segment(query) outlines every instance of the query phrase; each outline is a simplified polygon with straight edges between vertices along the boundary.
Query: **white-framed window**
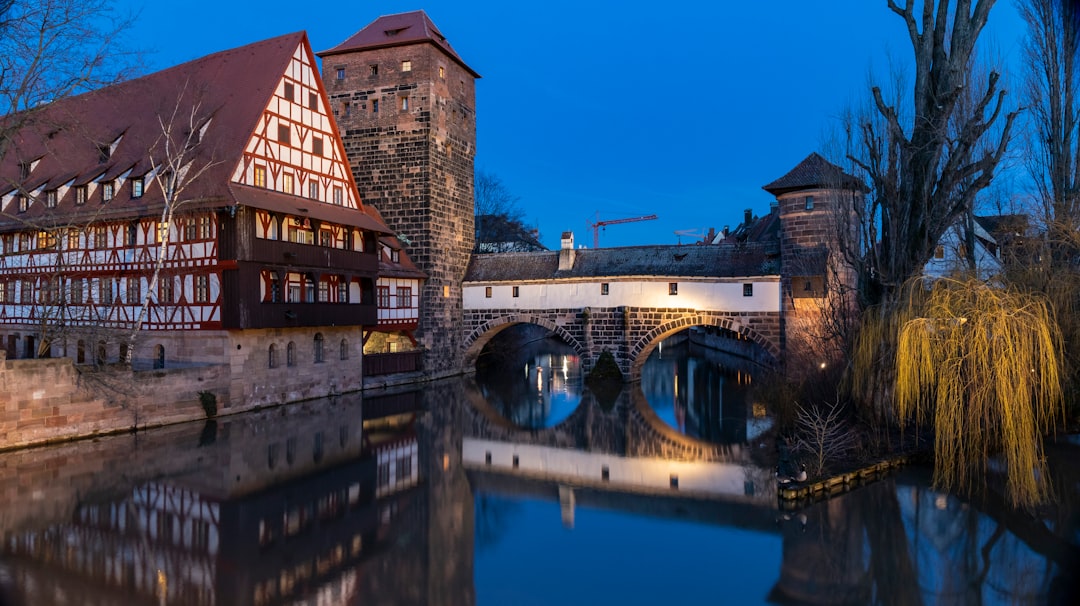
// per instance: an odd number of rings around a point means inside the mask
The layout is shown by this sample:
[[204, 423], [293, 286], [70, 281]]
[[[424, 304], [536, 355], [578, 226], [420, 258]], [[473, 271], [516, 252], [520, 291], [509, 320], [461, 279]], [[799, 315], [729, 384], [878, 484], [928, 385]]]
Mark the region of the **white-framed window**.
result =
[[114, 198], [114, 182], [108, 181], [102, 184], [102, 197], [104, 202], [108, 202]]
[[131, 181], [131, 196], [134, 200], [134, 198], [142, 198], [144, 191], [144, 182], [143, 178], [139, 177], [140, 178], [133, 178]]
[[753, 283], [747, 283], [743, 285], [743, 297], [749, 297], [753, 296]]

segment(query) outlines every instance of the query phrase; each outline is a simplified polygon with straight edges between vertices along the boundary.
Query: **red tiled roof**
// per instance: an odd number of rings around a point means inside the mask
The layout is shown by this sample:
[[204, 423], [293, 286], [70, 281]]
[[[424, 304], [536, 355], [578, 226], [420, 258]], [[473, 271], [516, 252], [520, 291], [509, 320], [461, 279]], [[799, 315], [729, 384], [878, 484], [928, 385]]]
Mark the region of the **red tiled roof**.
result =
[[342, 43], [330, 49], [317, 53], [321, 58], [356, 51], [424, 43], [431, 43], [440, 49], [469, 72], [473, 77], [480, 78], [479, 74], [470, 68], [458, 55], [424, 11], [423, 10], [381, 16]]
[[777, 196], [788, 192], [821, 187], [834, 188], [848, 188], [863, 189], [864, 185], [858, 178], [846, 173], [838, 166], [831, 163], [815, 152], [811, 154], [785, 175], [764, 186], [763, 189]]
[[[32, 190], [43, 184], [49, 190], [66, 183], [82, 185], [100, 177], [108, 180], [131, 170], [130, 177], [141, 177], [164, 158], [162, 121], [174, 115], [176, 126], [169, 135], [176, 150], [193, 128], [206, 127], [200, 142], [189, 151], [191, 170], [203, 169], [197, 178], [189, 181], [183, 193], [183, 210], [219, 207], [238, 203], [287, 213], [306, 206], [309, 216], [389, 234], [383, 222], [357, 210], [237, 185], [231, 182], [234, 171], [298, 45], [309, 50], [305, 32], [296, 32], [213, 54], [142, 77], [64, 99], [24, 114], [0, 118], [4, 120], [25, 120], [0, 162], [0, 192], [9, 192], [19, 183]], [[100, 189], [83, 205], [75, 205], [75, 191], [70, 189], [53, 210], [38, 201], [24, 213], [0, 215], [0, 229], [23, 229], [27, 224], [61, 225], [74, 219], [101, 220], [158, 215], [164, 202], [159, 188], [148, 182], [141, 197], [133, 199], [126, 181], [110, 202], [102, 204]], [[20, 164], [37, 161], [27, 178], [20, 176]], [[101, 161], [101, 148], [116, 144], [107, 160]]]

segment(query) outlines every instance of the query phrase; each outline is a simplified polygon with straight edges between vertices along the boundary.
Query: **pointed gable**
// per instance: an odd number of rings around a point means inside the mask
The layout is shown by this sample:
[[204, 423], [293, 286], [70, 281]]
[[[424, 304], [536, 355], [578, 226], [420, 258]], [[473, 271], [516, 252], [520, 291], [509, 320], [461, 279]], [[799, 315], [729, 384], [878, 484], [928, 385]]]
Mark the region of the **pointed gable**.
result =
[[324, 58], [335, 55], [357, 51], [408, 45], [429, 43], [437, 47], [476, 78], [481, 76], [465, 64], [424, 11], [419, 10], [380, 17], [340, 44], [328, 50], [319, 52], [319, 57]]
[[808, 156], [794, 168], [783, 176], [764, 186], [763, 189], [776, 196], [795, 191], [820, 188], [840, 188], [863, 189], [863, 185], [859, 179], [846, 173], [838, 166], [831, 163], [815, 152]]
[[358, 196], [336, 126], [328, 111], [328, 100], [316, 70], [313, 55], [305, 40], [300, 40], [294, 49], [288, 62], [284, 67], [244, 147], [242, 159], [235, 165], [231, 180], [235, 183], [303, 197], [323, 203], [354, 209], [361, 208]]

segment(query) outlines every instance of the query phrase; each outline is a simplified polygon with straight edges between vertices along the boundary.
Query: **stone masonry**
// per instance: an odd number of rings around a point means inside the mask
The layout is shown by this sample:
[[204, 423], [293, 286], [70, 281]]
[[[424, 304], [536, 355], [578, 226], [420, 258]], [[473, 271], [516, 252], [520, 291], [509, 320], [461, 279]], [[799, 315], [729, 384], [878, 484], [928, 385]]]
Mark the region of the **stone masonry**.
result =
[[472, 367], [485, 344], [502, 329], [518, 323], [536, 324], [553, 332], [573, 348], [581, 358], [583, 369], [587, 372], [592, 369], [600, 355], [605, 351], [610, 352], [626, 378], [632, 381], [639, 380], [641, 368], [656, 345], [667, 336], [694, 326], [715, 326], [757, 343], [777, 361], [780, 357], [781, 319], [779, 312], [712, 312], [693, 309], [619, 307], [615, 308], [596, 308], [533, 310], [508, 309], [470, 310], [464, 316], [465, 365]]
[[[425, 351], [425, 371], [432, 377], [460, 373], [462, 298], [461, 286], [474, 242], [473, 182], [475, 147], [475, 73], [430, 39], [323, 53], [323, 77], [363, 204], [373, 205], [406, 247], [406, 253], [427, 276], [420, 293], [417, 339]], [[380, 28], [378, 20], [367, 28]]]

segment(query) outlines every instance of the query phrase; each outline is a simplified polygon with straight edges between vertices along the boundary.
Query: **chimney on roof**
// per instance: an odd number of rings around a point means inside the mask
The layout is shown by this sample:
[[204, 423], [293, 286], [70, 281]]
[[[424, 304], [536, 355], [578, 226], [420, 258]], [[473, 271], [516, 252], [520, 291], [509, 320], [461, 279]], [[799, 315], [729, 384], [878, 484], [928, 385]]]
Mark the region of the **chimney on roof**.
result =
[[559, 254], [559, 271], [568, 271], [573, 269], [576, 253], [574, 246], [574, 237], [572, 231], [567, 231], [562, 233], [561, 242], [561, 248]]
[[726, 224], [723, 228], [722, 232], [724, 237], [728, 237], [730, 232], [730, 226]]
[[744, 225], [749, 226], [753, 219], [752, 209], [744, 209]]
[[779, 202], [775, 200], [771, 202], [770, 203], [770, 213], [774, 213], [778, 210]]
[[710, 227], [707, 234], [705, 241], [708, 244], [712, 244], [716, 238], [716, 231], [714, 227]]

